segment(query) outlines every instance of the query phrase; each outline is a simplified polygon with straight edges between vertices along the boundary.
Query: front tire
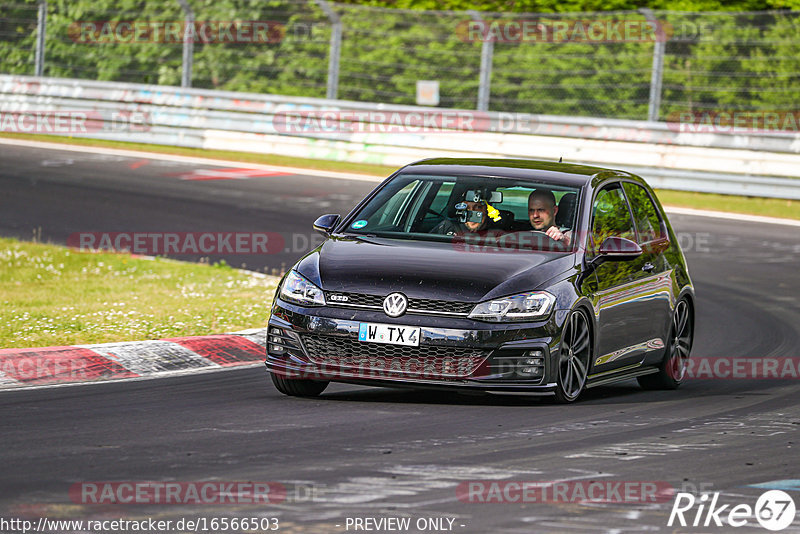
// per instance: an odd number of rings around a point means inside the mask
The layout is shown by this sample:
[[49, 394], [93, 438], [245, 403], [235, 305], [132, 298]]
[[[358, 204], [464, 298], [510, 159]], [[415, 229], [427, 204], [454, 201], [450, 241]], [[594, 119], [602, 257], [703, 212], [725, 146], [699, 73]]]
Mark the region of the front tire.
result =
[[557, 403], [571, 403], [577, 400], [585, 388], [591, 359], [591, 334], [588, 320], [582, 311], [576, 310], [571, 313], [563, 328], [558, 361], [557, 382], [555, 395]]
[[642, 376], [637, 378], [640, 385], [643, 389], [652, 390], [662, 389], [671, 390], [677, 389], [685, 378], [687, 364], [693, 341], [693, 321], [690, 304], [687, 299], [681, 299], [676, 306], [674, 311], [665, 355], [659, 367], [659, 373]]
[[329, 383], [328, 381], [318, 381], [302, 379], [289, 379], [270, 371], [271, 379], [277, 390], [285, 395], [299, 397], [316, 397], [325, 390]]

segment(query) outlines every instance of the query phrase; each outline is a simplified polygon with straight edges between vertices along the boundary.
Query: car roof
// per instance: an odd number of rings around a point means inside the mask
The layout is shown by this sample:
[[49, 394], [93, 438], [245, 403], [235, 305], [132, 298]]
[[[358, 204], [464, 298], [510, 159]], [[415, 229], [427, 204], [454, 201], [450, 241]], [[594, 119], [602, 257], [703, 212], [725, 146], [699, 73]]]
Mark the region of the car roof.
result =
[[603, 173], [628, 175], [609, 169], [583, 165], [521, 159], [467, 158], [433, 158], [419, 161], [408, 165], [401, 169], [401, 173], [427, 174], [434, 175], [464, 175], [511, 178], [520, 180], [543, 181], [555, 184], [569, 186], [582, 186], [592, 181], [593, 177]]

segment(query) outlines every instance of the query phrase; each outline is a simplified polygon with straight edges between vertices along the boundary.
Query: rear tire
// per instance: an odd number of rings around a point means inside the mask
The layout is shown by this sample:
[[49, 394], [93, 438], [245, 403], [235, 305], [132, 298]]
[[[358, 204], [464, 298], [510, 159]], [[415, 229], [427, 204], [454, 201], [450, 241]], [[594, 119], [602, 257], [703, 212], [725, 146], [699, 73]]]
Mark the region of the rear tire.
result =
[[271, 379], [277, 390], [285, 395], [299, 397], [316, 397], [325, 390], [329, 383], [328, 381], [318, 381], [302, 379], [289, 379], [270, 371]]
[[687, 299], [681, 299], [676, 306], [674, 311], [665, 355], [659, 367], [658, 373], [638, 377], [637, 380], [642, 388], [648, 390], [674, 390], [678, 388], [685, 378], [686, 366], [690, 353], [693, 341], [693, 319], [690, 305]]

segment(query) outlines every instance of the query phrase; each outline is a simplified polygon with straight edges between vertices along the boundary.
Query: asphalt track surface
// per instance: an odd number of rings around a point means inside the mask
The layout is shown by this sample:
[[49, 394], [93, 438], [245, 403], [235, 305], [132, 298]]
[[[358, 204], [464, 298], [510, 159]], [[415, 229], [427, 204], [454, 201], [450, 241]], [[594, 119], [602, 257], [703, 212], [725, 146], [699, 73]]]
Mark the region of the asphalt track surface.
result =
[[[523, 481], [592, 480], [664, 482], [677, 490], [720, 492], [719, 503], [754, 505], [765, 486], [785, 488], [800, 506], [800, 401], [797, 379], [693, 379], [674, 392], [644, 392], [633, 382], [590, 390], [579, 404], [564, 407], [539, 399], [451, 394], [333, 385], [318, 399], [289, 398], [277, 393], [260, 367], [192, 376], [0, 393], [0, 514], [4, 517], [96, 518], [279, 517], [281, 532], [347, 532], [347, 518], [408, 518], [454, 518], [452, 531], [473, 533], [582, 532], [730, 532], [730, 527], [667, 527], [672, 500], [659, 503], [472, 503], [459, 500], [456, 490], [462, 482], [480, 480]], [[26, 238], [39, 227], [44, 241], [64, 242], [71, 233], [86, 231], [264, 231], [309, 235], [310, 223], [320, 213], [347, 211], [373, 184], [309, 176], [279, 176], [217, 181], [179, 180], [171, 172], [195, 172], [197, 166], [89, 154], [0, 146], [0, 234]], [[758, 358], [800, 356], [799, 238], [797, 228], [675, 215], [670, 218], [684, 243], [698, 298], [694, 355]], [[70, 485], [88, 481], [150, 481], [278, 481], [288, 487], [288, 501], [273, 505], [90, 505], [70, 501]], [[262, 269], [290, 263], [300, 252], [292, 250], [269, 258], [246, 257], [247, 266]], [[739, 532], [766, 532], [752, 519]], [[784, 532], [800, 532], [798, 520]]]
[[0, 145], [0, 185], [3, 189], [0, 198], [0, 235], [29, 239], [35, 234], [40, 241], [66, 244], [71, 236], [79, 243], [81, 234], [94, 232], [113, 234], [153, 233], [157, 234], [219, 232], [268, 233], [277, 238], [283, 246], [269, 254], [251, 254], [252, 246], [209, 253], [164, 254], [177, 259], [196, 261], [206, 257], [215, 262], [224, 258], [231, 265], [262, 271], [288, 267], [302, 254], [322, 242], [322, 237], [312, 229], [312, 222], [323, 213], [346, 213], [376, 184], [307, 176], [283, 175], [248, 177], [247, 165], [212, 167], [168, 161], [77, 152], [49, 151], [34, 148]]

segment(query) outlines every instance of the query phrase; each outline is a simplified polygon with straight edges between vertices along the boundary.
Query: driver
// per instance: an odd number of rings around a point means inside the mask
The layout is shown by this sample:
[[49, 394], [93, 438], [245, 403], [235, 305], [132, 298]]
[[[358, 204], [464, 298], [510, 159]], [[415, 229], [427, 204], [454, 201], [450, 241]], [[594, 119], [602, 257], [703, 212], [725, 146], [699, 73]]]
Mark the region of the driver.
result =
[[572, 237], [572, 232], [566, 228], [560, 228], [555, 225], [555, 217], [558, 211], [554, 195], [551, 190], [543, 189], [537, 189], [531, 192], [528, 201], [528, 209], [529, 219], [533, 229], [534, 230], [543, 232], [553, 240], [561, 242], [566, 246], [570, 245]]
[[476, 202], [464, 202], [466, 214], [466, 222], [456, 221], [449, 219], [445, 219], [432, 229], [430, 233], [434, 233], [448, 235], [462, 235], [480, 232], [487, 229], [489, 218], [487, 214], [487, 205], [483, 200]]

